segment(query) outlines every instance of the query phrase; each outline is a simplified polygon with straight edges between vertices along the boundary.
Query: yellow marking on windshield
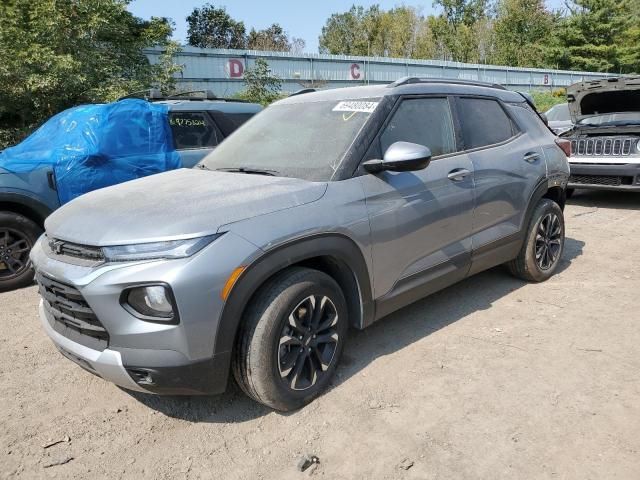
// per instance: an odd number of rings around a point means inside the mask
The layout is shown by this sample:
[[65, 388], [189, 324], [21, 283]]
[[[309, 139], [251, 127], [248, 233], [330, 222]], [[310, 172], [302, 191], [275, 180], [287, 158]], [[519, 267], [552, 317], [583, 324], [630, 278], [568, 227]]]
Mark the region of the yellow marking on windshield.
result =
[[343, 121], [349, 121], [357, 112], [353, 111], [355, 112], [351, 112], [348, 116], [346, 113], [343, 113]]

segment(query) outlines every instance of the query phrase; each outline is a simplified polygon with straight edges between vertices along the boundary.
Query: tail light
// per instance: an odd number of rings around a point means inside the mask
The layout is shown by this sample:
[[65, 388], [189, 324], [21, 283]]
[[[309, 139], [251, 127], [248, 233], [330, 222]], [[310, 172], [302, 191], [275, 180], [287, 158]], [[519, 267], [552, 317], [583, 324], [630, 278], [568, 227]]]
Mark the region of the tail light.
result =
[[571, 157], [571, 142], [568, 140], [560, 138], [556, 138], [555, 141], [559, 148], [564, 152], [567, 157]]

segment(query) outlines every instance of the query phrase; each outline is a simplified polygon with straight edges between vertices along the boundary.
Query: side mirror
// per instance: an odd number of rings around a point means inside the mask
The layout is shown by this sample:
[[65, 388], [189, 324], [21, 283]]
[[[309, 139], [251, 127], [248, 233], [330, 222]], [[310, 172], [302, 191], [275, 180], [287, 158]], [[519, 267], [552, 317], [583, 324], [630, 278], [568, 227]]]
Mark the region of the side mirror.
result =
[[408, 142], [395, 142], [385, 152], [383, 160], [370, 160], [363, 163], [363, 167], [370, 173], [377, 173], [383, 171], [389, 171], [400, 172], [421, 170], [427, 167], [431, 160], [431, 152], [429, 148], [425, 146]]

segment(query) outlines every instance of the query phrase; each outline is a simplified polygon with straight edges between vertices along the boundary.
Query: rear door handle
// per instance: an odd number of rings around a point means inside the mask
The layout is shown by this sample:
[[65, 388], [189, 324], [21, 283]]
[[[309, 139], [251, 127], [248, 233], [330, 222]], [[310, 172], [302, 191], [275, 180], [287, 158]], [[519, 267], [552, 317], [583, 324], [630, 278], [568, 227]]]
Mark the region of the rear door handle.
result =
[[535, 162], [540, 158], [540, 154], [536, 152], [529, 152], [525, 154], [523, 158], [526, 162], [530, 163], [534, 163]]
[[471, 174], [472, 173], [468, 170], [463, 168], [458, 168], [453, 170], [448, 174], [447, 178], [453, 181], [461, 181], [467, 176]]

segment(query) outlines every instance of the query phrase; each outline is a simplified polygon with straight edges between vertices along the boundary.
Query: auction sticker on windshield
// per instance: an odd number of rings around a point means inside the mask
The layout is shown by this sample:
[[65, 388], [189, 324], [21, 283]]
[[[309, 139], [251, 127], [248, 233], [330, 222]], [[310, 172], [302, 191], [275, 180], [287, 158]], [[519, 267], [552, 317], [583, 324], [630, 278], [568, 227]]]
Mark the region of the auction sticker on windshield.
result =
[[355, 112], [372, 113], [375, 109], [378, 106], [379, 102], [364, 101], [340, 101], [333, 109], [333, 111], [340, 112]]

